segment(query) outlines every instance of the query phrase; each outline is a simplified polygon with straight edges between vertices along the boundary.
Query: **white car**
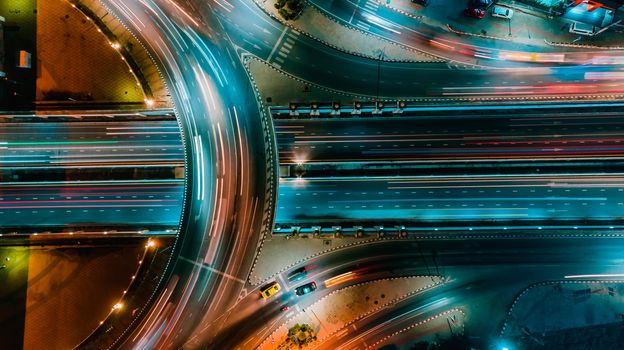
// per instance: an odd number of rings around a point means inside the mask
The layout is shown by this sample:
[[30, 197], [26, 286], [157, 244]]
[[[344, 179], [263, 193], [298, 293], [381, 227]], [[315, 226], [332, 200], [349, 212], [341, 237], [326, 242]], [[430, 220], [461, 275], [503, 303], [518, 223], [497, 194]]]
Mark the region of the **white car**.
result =
[[511, 19], [514, 13], [512, 9], [503, 7], [495, 6], [491, 9], [491, 14], [493, 17], [497, 17], [507, 19]]

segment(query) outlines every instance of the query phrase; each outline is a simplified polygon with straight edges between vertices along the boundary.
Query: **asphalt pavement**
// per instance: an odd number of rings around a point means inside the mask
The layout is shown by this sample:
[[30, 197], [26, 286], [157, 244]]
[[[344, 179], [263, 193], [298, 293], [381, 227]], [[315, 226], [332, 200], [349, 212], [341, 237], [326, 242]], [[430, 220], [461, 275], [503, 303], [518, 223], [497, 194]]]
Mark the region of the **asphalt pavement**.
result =
[[[464, 16], [462, 11], [469, 6], [469, 1], [432, 1], [423, 12], [406, 11], [412, 16], [405, 15], [405, 5], [398, 5], [401, 11], [394, 11], [392, 3], [381, 4], [376, 0], [335, 0], [327, 1], [311, 0], [313, 5], [343, 25], [355, 28], [400, 44], [429, 52], [451, 61], [477, 64], [492, 67], [508, 67], [515, 62], [584, 63], [593, 56], [612, 56], [621, 57], [623, 50], [595, 50], [584, 48], [565, 47], [545, 44], [544, 40], [551, 40], [562, 42], [572, 42], [574, 36], [559, 28], [565, 21], [542, 18], [537, 21], [519, 22], [518, 17], [508, 21], [490, 17], [479, 20]], [[493, 30], [498, 33], [498, 38], [493, 39], [488, 29], [498, 27], [504, 30]], [[451, 31], [447, 26], [461, 29], [456, 33]], [[589, 51], [593, 54], [588, 56], [583, 53]], [[481, 28], [480, 34], [477, 28]], [[614, 36], [618, 34], [609, 33]]]
[[[315, 84], [343, 93], [349, 93], [369, 98], [439, 98], [473, 100], [531, 97], [535, 99], [586, 96], [612, 96], [624, 93], [624, 86], [610, 77], [617, 76], [617, 68], [608, 59], [616, 59], [605, 53], [578, 53], [581, 57], [568, 62], [544, 62], [536, 64], [519, 64], [514, 61], [515, 54], [505, 53], [504, 60], [495, 60], [501, 66], [497, 69], [473, 69], [475, 64], [494, 61], [480, 56], [491, 55], [490, 49], [500, 44], [490, 43], [484, 47], [472, 47], [454, 39], [443, 44], [452, 48], [462, 48], [472, 63], [469, 68], [453, 63], [426, 63], [420, 64], [383, 61], [383, 50], [379, 59], [371, 59], [345, 53], [327, 46], [271, 19], [257, 6], [242, 0], [235, 0], [228, 6], [209, 7], [221, 21], [232, 44], [261, 59], [287, 74], [294, 76], [310, 84]], [[352, 5], [339, 6], [350, 15], [354, 10]], [[595, 59], [603, 60], [600, 65], [584, 64]], [[439, 50], [436, 46], [427, 45], [427, 51]], [[323, 5], [333, 7], [338, 3], [333, 1]], [[525, 55], [524, 50], [517, 55]], [[508, 43], [501, 45], [515, 45]]]
[[12, 232], [12, 228], [24, 229], [29, 227], [35, 230], [40, 227], [48, 228], [53, 227], [61, 228], [84, 227], [114, 228], [118, 225], [126, 227], [158, 227], [164, 229], [176, 229], [180, 221], [184, 184], [182, 180], [162, 180], [158, 181], [96, 181], [56, 182], [45, 181], [33, 183], [17, 183], [3, 182], [0, 191], [0, 220], [2, 224], [1, 233]]
[[[102, 3], [142, 41], [162, 72], [175, 106], [185, 148], [186, 171], [182, 210], [183, 217], [172, 253], [173, 257], [162, 276], [157, 291], [151, 291], [151, 297], [140, 304], [141, 312], [131, 315], [121, 323], [111, 318], [83, 343], [83, 347], [148, 348], [178, 348], [188, 340], [191, 334], [201, 335], [212, 330], [205, 328], [204, 323], [211, 321], [234, 303], [241, 291], [252, 264], [256, 245], [262, 234], [272, 227], [272, 207], [275, 190], [274, 161], [270, 120], [265, 119], [244, 68], [219, 19], [213, 13], [212, 6], [227, 14], [232, 11], [232, 4], [210, 3], [195, 1], [183, 3], [152, 1], [133, 2], [110, 0]], [[238, 17], [246, 22], [251, 19]]]
[[620, 217], [624, 201], [624, 194], [621, 182], [622, 174], [603, 175], [581, 174], [567, 175], [556, 175], [444, 176], [404, 177], [308, 178], [281, 179], [276, 220], [277, 224], [327, 225], [359, 222], [368, 222], [431, 223], [431, 228], [436, 228], [435, 223], [456, 221], [477, 223], [493, 221], [504, 227], [512, 223], [533, 222], [538, 227], [540, 222], [612, 222]]
[[308, 119], [276, 119], [275, 124], [281, 164], [361, 162], [449, 162], [534, 160], [590, 160], [594, 161], [623, 159], [624, 151], [624, 123], [618, 111], [612, 109], [600, 111], [577, 111], [564, 113], [557, 111], [539, 114], [532, 111], [519, 110], [483, 112], [479, 115], [451, 111], [446, 115], [421, 114], [417, 112], [404, 112], [400, 117]]
[[40, 171], [44, 168], [100, 168], [131, 167], [135, 168], [155, 166], [183, 167], [184, 163], [183, 147], [178, 126], [176, 121], [125, 121], [93, 122], [89, 121], [71, 122], [52, 122], [44, 120], [38, 122], [22, 123], [3, 123], [0, 129], [0, 156], [1, 172], [16, 168], [33, 168]]

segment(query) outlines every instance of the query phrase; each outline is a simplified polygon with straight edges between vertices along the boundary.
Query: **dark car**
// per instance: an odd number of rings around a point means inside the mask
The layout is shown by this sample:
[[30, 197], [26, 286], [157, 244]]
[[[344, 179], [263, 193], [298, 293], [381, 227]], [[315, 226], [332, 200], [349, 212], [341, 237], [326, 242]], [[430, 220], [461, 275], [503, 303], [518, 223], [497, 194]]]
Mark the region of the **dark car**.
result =
[[295, 291], [296, 295], [301, 296], [312, 292], [317, 289], [317, 286], [315, 282], [312, 282], [305, 284], [295, 288]]
[[296, 281], [298, 281], [306, 277], [307, 275], [307, 271], [306, 267], [301, 267], [292, 271], [288, 277], [289, 280], [293, 282]]
[[415, 3], [423, 6], [427, 6], [429, 1], [430, 0], [411, 0], [412, 3]]
[[473, 8], [467, 8], [464, 10], [464, 14], [465, 16], [474, 18], [481, 19], [483, 18], [485, 14], [485, 10], [481, 9]]
[[470, 4], [470, 8], [479, 9], [486, 9], [493, 5], [494, 4], [493, 0], [471, 0]]

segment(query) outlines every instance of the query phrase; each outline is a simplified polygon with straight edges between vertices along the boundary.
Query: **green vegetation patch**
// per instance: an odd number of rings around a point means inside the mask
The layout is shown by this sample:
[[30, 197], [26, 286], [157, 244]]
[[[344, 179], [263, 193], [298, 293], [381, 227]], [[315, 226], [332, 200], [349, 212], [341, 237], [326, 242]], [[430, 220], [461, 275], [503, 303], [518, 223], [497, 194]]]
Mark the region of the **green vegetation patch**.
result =
[[276, 9], [278, 9], [278, 13], [286, 20], [293, 20], [299, 17], [303, 11], [304, 5], [304, 0], [276, 0], [275, 5]]

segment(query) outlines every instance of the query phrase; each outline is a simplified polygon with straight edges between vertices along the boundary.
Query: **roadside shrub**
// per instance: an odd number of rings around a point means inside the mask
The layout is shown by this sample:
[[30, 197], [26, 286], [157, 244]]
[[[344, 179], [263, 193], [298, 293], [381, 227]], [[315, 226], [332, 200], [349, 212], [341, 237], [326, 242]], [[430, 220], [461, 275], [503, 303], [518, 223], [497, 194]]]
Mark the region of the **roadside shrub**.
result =
[[276, 0], [274, 5], [277, 10], [278, 8], [278, 13], [286, 20], [294, 20], [300, 16], [303, 10], [304, 6], [304, 0]]

